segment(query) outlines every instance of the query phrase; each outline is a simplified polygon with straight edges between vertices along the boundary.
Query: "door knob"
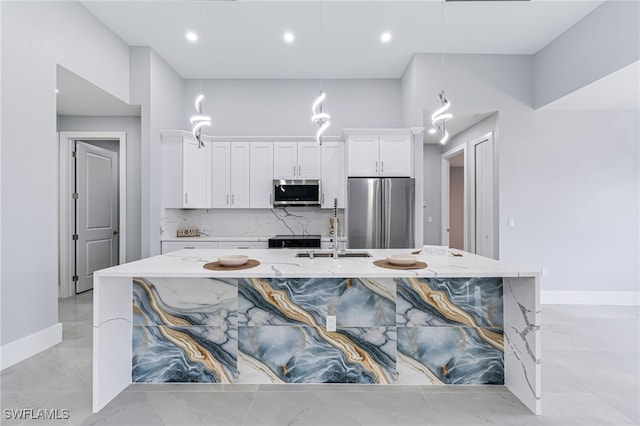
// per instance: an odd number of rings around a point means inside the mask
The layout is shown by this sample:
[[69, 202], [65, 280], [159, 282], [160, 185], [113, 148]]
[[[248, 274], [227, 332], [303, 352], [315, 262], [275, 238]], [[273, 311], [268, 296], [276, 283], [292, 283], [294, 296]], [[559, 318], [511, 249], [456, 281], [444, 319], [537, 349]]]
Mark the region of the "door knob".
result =
[[114, 230], [113, 233], [113, 235], [117, 235], [120, 233], [116, 230]]

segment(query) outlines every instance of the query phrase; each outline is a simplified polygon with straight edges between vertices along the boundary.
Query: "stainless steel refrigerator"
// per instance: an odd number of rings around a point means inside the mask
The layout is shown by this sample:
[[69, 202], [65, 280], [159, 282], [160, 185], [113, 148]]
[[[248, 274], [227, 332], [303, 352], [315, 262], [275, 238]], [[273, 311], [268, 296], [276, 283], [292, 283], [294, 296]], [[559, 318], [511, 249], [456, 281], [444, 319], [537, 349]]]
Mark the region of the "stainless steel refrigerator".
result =
[[414, 248], [414, 215], [415, 193], [415, 178], [349, 178], [348, 183], [347, 213], [348, 241], [349, 248], [355, 249], [372, 248]]

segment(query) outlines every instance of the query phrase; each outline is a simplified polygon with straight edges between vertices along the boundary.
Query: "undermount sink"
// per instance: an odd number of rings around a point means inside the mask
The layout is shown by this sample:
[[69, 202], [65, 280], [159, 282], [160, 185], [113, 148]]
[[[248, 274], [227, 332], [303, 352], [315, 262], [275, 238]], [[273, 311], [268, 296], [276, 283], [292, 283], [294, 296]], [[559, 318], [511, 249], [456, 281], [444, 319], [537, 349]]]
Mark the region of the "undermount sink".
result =
[[[338, 253], [338, 257], [343, 258], [367, 258], [372, 256], [369, 252], [363, 251], [350, 251]], [[313, 257], [328, 258], [333, 257], [333, 251], [313, 251]], [[299, 251], [296, 255], [296, 257], [303, 258], [308, 258], [312, 257], [310, 251]]]

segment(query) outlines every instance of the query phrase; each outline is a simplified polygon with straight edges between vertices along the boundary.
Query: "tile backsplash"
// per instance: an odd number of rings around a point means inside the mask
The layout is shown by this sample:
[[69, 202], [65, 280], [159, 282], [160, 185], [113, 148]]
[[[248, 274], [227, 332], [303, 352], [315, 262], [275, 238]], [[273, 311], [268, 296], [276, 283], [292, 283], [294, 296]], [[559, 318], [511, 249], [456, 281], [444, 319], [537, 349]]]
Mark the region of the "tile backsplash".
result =
[[[289, 207], [287, 208], [261, 209], [212, 209], [208, 210], [164, 209], [161, 221], [161, 239], [176, 238], [178, 228], [198, 229], [203, 237], [209, 236], [224, 237], [239, 236], [246, 237], [280, 235], [299, 235], [316, 234], [328, 237], [330, 229], [330, 219], [334, 212], [330, 209], [322, 209], [311, 207]], [[341, 224], [343, 223], [343, 210], [338, 210], [338, 216]], [[339, 233], [343, 235], [342, 224]]]

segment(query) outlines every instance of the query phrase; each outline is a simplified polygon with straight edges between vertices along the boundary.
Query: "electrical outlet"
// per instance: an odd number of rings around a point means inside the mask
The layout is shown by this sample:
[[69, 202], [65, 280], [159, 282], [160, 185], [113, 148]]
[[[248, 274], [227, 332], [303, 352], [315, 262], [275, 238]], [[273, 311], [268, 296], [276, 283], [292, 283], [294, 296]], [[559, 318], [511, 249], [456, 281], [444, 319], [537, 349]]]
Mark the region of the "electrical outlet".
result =
[[508, 221], [508, 227], [511, 228], [515, 227], [515, 218], [509, 218]]
[[335, 332], [336, 330], [336, 316], [332, 315], [328, 315], [327, 317], [326, 324], [326, 330], [328, 331]]
[[549, 276], [549, 269], [546, 267], [542, 267], [541, 270], [541, 276]]

